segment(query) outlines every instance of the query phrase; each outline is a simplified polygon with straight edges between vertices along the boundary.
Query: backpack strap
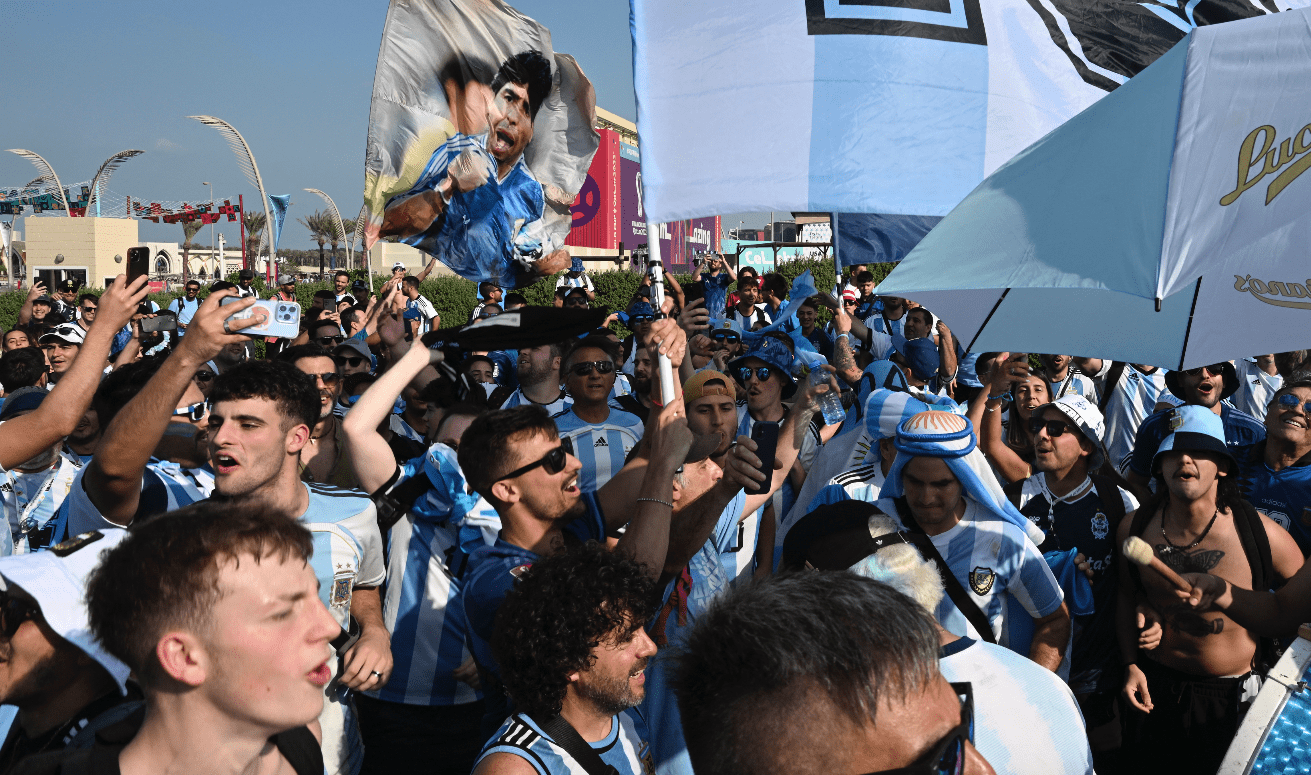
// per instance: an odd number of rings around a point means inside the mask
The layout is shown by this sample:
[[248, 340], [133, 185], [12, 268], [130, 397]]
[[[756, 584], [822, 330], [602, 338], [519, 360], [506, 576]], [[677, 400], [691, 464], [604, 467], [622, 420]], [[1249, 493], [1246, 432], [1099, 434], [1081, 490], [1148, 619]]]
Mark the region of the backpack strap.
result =
[[278, 750], [292, 767], [297, 775], [319, 775], [325, 771], [321, 746], [310, 730], [305, 725], [276, 735], [271, 738]]
[[[1234, 509], [1234, 521], [1236, 530], [1252, 573], [1252, 590], [1264, 591], [1274, 589], [1286, 580], [1279, 578], [1274, 568], [1269, 538], [1259, 513], [1251, 503], [1243, 498]], [[1257, 648], [1254, 658], [1254, 667], [1262, 676], [1273, 666], [1280, 656], [1279, 644], [1273, 638], [1257, 637]]]
[[1101, 395], [1098, 402], [1098, 409], [1104, 414], [1109, 401], [1125, 370], [1127, 364], [1125, 362], [1115, 361], [1110, 368], [1106, 376]]
[[535, 722], [557, 745], [563, 749], [591, 775], [618, 775], [616, 769], [602, 760], [600, 756], [577, 732], [570, 723], [559, 715], [543, 718], [534, 714], [525, 714]]
[[[416, 499], [432, 488], [432, 484], [426, 472], [421, 469], [413, 476], [392, 489], [390, 481], [371, 496], [376, 508], [380, 531], [385, 535], [408, 511]], [[401, 470], [399, 465], [393, 475], [393, 480], [399, 476]]]
[[494, 409], [499, 409], [509, 398], [514, 393], [514, 389], [503, 385], [497, 387], [488, 397], [487, 401], [489, 406]]
[[[997, 641], [986, 616], [951, 571], [946, 562], [931, 540], [915, 541], [916, 546], [926, 555], [925, 559], [933, 561], [943, 582], [946, 593], [956, 607], [974, 628], [981, 639], [993, 645]], [[912, 515], [905, 498], [901, 497], [894, 500], [898, 515], [911, 533], [927, 537]]]
[[1121, 520], [1125, 517], [1126, 513], [1124, 502], [1119, 486], [1110, 478], [1097, 474], [1089, 474], [1097, 495], [1101, 502], [1110, 523], [1110, 535], [1115, 533]]

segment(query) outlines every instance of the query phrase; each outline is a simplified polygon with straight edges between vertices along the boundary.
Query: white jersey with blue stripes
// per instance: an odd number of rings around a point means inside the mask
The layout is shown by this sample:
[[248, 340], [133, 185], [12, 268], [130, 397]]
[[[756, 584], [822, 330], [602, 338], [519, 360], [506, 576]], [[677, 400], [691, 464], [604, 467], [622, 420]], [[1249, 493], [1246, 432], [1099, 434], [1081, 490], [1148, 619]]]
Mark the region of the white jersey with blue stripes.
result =
[[1067, 369], [1067, 375], [1064, 379], [1049, 382], [1049, 394], [1052, 401], [1068, 395], [1078, 395], [1083, 397], [1093, 406], [1097, 406], [1099, 398], [1095, 380], [1072, 366]]
[[520, 386], [498, 408], [507, 409], [530, 405], [543, 407], [551, 415], [559, 414], [572, 408], [573, 400], [563, 389], [551, 403], [539, 404], [525, 397]]
[[[1043, 557], [1021, 529], [998, 518], [987, 516], [972, 499], [966, 497], [966, 512], [956, 526], [930, 538], [952, 573], [988, 620], [996, 643], [1024, 655], [1028, 654], [1033, 628], [1031, 622], [1015, 622], [1016, 617], [1026, 614], [1033, 620], [1048, 616], [1060, 608], [1063, 598], [1062, 590]], [[947, 595], [935, 611], [936, 621], [953, 634], [978, 639], [980, 635]], [[898, 512], [891, 498], [876, 503], [881, 511], [895, 518]], [[1018, 609], [1011, 606], [1011, 600], [1018, 605]]]
[[6, 535], [0, 536], [0, 556], [26, 553], [40, 548], [45, 544], [40, 539], [41, 531], [55, 518], [60, 507], [70, 491], [77, 474], [83, 465], [81, 458], [64, 447], [59, 453], [51, 468], [38, 472], [6, 471], [0, 467], [0, 504], [4, 510], [8, 527]]
[[[489, 742], [480, 756], [478, 762], [494, 754], [510, 754], [526, 760], [539, 775], [589, 775], [588, 770], [553, 740], [526, 714], [513, 714], [502, 726]], [[653, 775], [655, 769], [647, 738], [647, 727], [636, 709], [629, 709], [613, 717], [611, 730], [603, 740], [588, 743], [604, 763], [613, 767], [616, 775]]]
[[644, 424], [639, 417], [610, 406], [608, 416], [604, 422], [588, 423], [576, 415], [572, 408], [553, 417], [561, 438], [570, 438], [574, 448], [574, 454], [582, 464], [578, 484], [582, 491], [596, 491], [613, 477], [623, 467], [626, 457], [638, 444], [643, 436]]
[[1253, 358], [1241, 358], [1234, 361], [1239, 387], [1230, 400], [1234, 407], [1260, 420], [1265, 420], [1267, 408], [1275, 393], [1282, 387], [1284, 380], [1280, 374], [1269, 375], [1258, 366]]
[[[209, 469], [184, 467], [172, 461], [151, 458], [142, 475], [142, 488], [137, 511], [133, 517], [137, 519], [178, 509], [209, 497], [214, 488], [214, 476]], [[93, 503], [85, 489], [83, 478], [87, 469], [83, 467], [75, 477], [71, 488], [56, 517], [56, 529], [51, 541], [57, 542], [68, 537], [95, 530], [118, 528], [122, 526], [108, 521]]]
[[[1106, 424], [1104, 443], [1109, 461], [1123, 473], [1134, 448], [1137, 432], [1144, 419], [1154, 413], [1156, 404], [1161, 401], [1177, 404], [1182, 403], [1169, 392], [1165, 384], [1165, 369], [1157, 367], [1150, 373], [1140, 371], [1136, 366], [1126, 364], [1118, 380], [1109, 388], [1112, 392], [1107, 401], [1104, 413]], [[1112, 365], [1110, 361], [1104, 361], [1102, 370], [1095, 376], [1103, 382], [1099, 390], [1106, 391], [1108, 386], [1104, 384]]]

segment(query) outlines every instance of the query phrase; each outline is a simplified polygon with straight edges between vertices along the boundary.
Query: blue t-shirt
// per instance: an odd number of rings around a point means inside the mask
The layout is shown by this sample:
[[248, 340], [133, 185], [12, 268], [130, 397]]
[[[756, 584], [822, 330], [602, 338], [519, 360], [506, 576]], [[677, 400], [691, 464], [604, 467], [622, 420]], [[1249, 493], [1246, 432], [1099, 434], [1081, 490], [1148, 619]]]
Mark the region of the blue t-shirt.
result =
[[[1144, 477], [1151, 477], [1152, 461], [1162, 441], [1170, 434], [1169, 419], [1172, 410], [1163, 410], [1148, 417], [1144, 420], [1138, 430], [1130, 463], [1130, 470]], [[1263, 423], [1255, 418], [1222, 402], [1221, 406], [1221, 419], [1224, 427], [1226, 443], [1230, 449], [1256, 443], [1265, 439], [1266, 431]]]
[[701, 273], [701, 279], [704, 284], [704, 308], [709, 311], [712, 318], [722, 318], [725, 314], [727, 304], [728, 288], [732, 282], [727, 273], [721, 272], [716, 275]]
[[1266, 441], [1232, 449], [1240, 468], [1239, 479], [1245, 498], [1288, 532], [1293, 537], [1304, 555], [1311, 552], [1311, 453], [1279, 471], [1274, 471], [1265, 461]]

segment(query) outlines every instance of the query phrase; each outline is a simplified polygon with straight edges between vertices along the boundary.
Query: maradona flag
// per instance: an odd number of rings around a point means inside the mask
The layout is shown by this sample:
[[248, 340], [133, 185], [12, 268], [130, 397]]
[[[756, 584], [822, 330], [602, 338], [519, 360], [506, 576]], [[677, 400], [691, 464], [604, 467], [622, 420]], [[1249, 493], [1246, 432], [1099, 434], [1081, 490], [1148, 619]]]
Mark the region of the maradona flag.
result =
[[1305, 6], [1306, 0], [757, 0], [631, 0], [635, 83], [643, 157], [644, 202], [649, 221], [660, 222], [727, 212], [786, 210], [944, 215], [984, 178], [1011, 157], [1130, 78], [1178, 42], [1191, 28]]

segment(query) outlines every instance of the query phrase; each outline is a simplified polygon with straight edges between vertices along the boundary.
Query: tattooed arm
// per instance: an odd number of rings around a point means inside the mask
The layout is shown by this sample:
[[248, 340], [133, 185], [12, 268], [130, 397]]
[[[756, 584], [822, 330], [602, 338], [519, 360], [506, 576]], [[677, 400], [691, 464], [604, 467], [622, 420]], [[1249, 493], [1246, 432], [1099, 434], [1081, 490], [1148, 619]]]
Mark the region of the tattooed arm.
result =
[[[853, 321], [851, 316], [838, 304], [836, 308], [830, 307], [833, 312], [835, 329], [837, 333], [834, 344], [834, 355], [833, 364], [838, 376], [847, 382], [854, 384], [860, 380], [862, 371], [855, 361], [855, 354], [852, 344], [851, 332]], [[849, 336], [841, 336], [845, 332]]]

